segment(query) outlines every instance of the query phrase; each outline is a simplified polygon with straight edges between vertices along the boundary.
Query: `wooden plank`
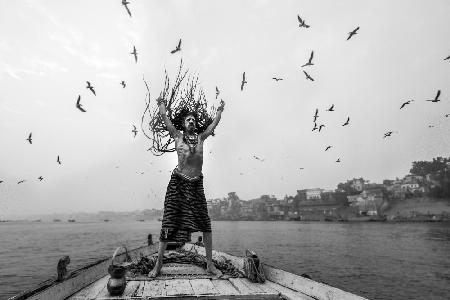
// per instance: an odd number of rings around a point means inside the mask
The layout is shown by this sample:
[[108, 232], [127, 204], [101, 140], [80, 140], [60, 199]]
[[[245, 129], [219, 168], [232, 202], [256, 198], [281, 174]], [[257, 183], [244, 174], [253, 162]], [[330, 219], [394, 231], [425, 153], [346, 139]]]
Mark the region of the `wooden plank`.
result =
[[291, 300], [314, 300], [316, 299], [299, 292], [298, 292], [280, 285], [276, 283], [274, 283], [270, 281], [266, 281], [265, 283], [261, 285], [261, 288], [265, 289], [269, 291], [270, 290], [274, 291], [274, 293], [278, 293], [282, 295], [283, 297], [288, 299]]
[[145, 297], [154, 298], [159, 297], [166, 296], [165, 281], [163, 280], [151, 280], [153, 281], [149, 281], [145, 282], [145, 284], [142, 295], [143, 299]]
[[243, 278], [230, 278], [229, 280], [233, 285], [236, 289], [238, 289], [241, 294], [250, 294], [248, 295], [258, 294], [258, 292], [253, 288], [248, 285], [244, 282]]
[[319, 300], [367, 300], [367, 299], [351, 293], [341, 290], [337, 288], [302, 277], [264, 264], [263, 265], [264, 272], [267, 279], [283, 286], [307, 295]]
[[144, 290], [146, 282], [147, 281], [139, 281], [139, 285], [134, 295], [131, 296], [136, 297], [138, 297], [136, 298], [142, 297]]
[[212, 283], [218, 292], [222, 295], [239, 295], [240, 293], [228, 280], [224, 280], [218, 279], [216, 280], [212, 280]]
[[[62, 282], [55, 282], [49, 287], [41, 291], [39, 287], [31, 289], [12, 297], [8, 300], [28, 299], [31, 300], [56, 300], [65, 299], [106, 275], [108, 267], [111, 262], [110, 258], [105, 258], [87, 266], [78, 269], [69, 273], [70, 277]], [[129, 251], [129, 255], [133, 258], [137, 259], [141, 255], [147, 256], [156, 252], [158, 248], [158, 243], [153, 245], [140, 247]], [[117, 256], [120, 257], [119, 258], [125, 255], [123, 254]], [[55, 270], [56, 268], [56, 262], [55, 264]]]
[[107, 275], [78, 292], [76, 294], [69, 298], [69, 300], [86, 300], [95, 299], [99, 294], [102, 289], [106, 286], [108, 281], [110, 277], [111, 276]]
[[253, 283], [251, 282], [246, 278], [230, 278], [230, 280], [232, 279], [232, 283], [234, 284], [238, 284], [238, 281], [240, 285], [245, 286], [251, 291], [251, 294], [264, 294], [267, 292], [259, 287], [260, 284], [258, 283]]
[[165, 281], [165, 285], [166, 295], [169, 296], [176, 296], [191, 295], [195, 294], [189, 280], [187, 279], [172, 279], [170, 280], [163, 280]]
[[210, 279], [191, 279], [189, 281], [191, 285], [195, 295], [215, 295], [220, 293], [218, 291], [213, 284]]

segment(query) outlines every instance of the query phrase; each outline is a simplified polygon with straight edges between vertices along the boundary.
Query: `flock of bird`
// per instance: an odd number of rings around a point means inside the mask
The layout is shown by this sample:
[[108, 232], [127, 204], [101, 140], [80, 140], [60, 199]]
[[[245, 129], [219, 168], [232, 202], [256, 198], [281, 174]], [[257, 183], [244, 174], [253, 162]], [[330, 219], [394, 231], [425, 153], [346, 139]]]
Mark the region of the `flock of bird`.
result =
[[[326, 125], [324, 124], [318, 124], [319, 113], [319, 109], [316, 108], [315, 113], [313, 116], [313, 123], [314, 123], [312, 131], [321, 132]], [[81, 95], [78, 95], [75, 107], [80, 111], [84, 113], [88, 111], [83, 106], [81, 102]], [[313, 66], [314, 52], [315, 51], [311, 51], [308, 61], [299, 67], [302, 68]], [[297, 16], [299, 28], [309, 29], [311, 26], [305, 23], [307, 22], [298, 15]], [[173, 55], [181, 50], [182, 39], [180, 38], [175, 48], [169, 52]], [[86, 81], [86, 89], [90, 90], [95, 97], [97, 95], [94, 87], [90, 81]], [[347, 41], [357, 34], [360, 28], [358, 25], [353, 31], [348, 32]], [[441, 101], [439, 98], [442, 92], [439, 89], [436, 95], [433, 99], [428, 99], [427, 101], [435, 103]], [[128, 15], [132, 17], [130, 9], [128, 6], [130, 2], [122, 0], [121, 4], [123, 5]], [[240, 88], [242, 92], [246, 83], [247, 85], [246, 73], [243, 72]], [[129, 53], [133, 56], [136, 64], [138, 61], [138, 53], [135, 46], [133, 46], [133, 51]], [[415, 100], [409, 100], [401, 104], [400, 109], [405, 109], [407, 105], [409, 105]], [[314, 81], [313, 77], [308, 73], [302, 69], [306, 79], [310, 81]], [[133, 128], [131, 131], [134, 137], [136, 137], [138, 133], [136, 126], [132, 124]], [[397, 133], [397, 131], [389, 131], [384, 134], [383, 138], [390, 137], [393, 133]], [[334, 112], [335, 105], [333, 103], [329, 108], [324, 111], [328, 112]], [[254, 159], [264, 163], [265, 160], [253, 154]], [[350, 117], [347, 117], [347, 120], [341, 126], [346, 126], [350, 125]], [[26, 140], [32, 145], [32, 131]], [[284, 80], [283, 78], [277, 77], [271, 78], [276, 82]], [[216, 100], [221, 92], [216, 85]], [[122, 80], [120, 84], [122, 88], [126, 88], [126, 82]], [[324, 151], [328, 151], [334, 146], [330, 145], [327, 145]], [[61, 165], [60, 157], [58, 154], [56, 162]], [[16, 183], [19, 184], [26, 182], [24, 178]], [[39, 175], [38, 180], [41, 181], [45, 178]], [[340, 158], [337, 158], [336, 163], [341, 162]], [[445, 114], [446, 118], [450, 117], [450, 114]], [[449, 60], [450, 56], [443, 59], [445, 60]], [[298, 169], [302, 170], [305, 168], [301, 167]], [[0, 180], [0, 184], [5, 181]], [[145, 172], [141, 172], [142, 175]]]

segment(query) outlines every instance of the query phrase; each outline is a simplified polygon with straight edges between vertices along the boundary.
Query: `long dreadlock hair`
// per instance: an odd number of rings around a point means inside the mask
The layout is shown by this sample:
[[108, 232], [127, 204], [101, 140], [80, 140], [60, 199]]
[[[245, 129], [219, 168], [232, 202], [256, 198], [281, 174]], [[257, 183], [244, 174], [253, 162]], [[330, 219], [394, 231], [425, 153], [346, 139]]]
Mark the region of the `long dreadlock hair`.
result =
[[[167, 70], [165, 70], [165, 81], [164, 88], [161, 92], [159, 98], [163, 99], [167, 112], [167, 116], [177, 130], [184, 131], [184, 120], [189, 115], [193, 115], [196, 121], [196, 133], [201, 133], [211, 124], [216, 110], [213, 106], [208, 109], [207, 100], [202, 88], [200, 87], [198, 76], [194, 75], [188, 75], [190, 70], [183, 70], [183, 62], [181, 61], [175, 83], [171, 86]], [[159, 112], [159, 107], [150, 108], [150, 91], [147, 83], [144, 79], [147, 91], [145, 98], [145, 109], [141, 119], [141, 128], [144, 134], [152, 143], [149, 149], [153, 154], [159, 156], [167, 152], [173, 152], [175, 149], [173, 144], [174, 140], [170, 135], [164, 122]]]

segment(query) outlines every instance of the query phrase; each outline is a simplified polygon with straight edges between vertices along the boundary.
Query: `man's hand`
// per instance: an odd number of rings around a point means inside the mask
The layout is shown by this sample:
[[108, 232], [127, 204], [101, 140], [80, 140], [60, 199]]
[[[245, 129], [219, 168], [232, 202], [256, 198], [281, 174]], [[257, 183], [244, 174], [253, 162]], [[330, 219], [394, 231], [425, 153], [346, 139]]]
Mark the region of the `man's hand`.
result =
[[220, 104], [217, 110], [219, 111], [223, 111], [224, 110], [225, 102], [222, 100], [221, 99]]

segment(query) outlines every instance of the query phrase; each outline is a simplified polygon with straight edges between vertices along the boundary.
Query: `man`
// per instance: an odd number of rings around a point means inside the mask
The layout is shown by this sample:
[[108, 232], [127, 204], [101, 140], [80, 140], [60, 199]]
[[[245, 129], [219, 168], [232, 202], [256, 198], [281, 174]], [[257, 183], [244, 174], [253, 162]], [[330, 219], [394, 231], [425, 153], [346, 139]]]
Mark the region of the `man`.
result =
[[196, 114], [192, 112], [188, 112], [183, 116], [182, 121], [183, 132], [178, 131], [166, 114], [166, 108], [162, 99], [158, 98], [157, 102], [159, 107], [159, 112], [165, 124], [170, 135], [175, 140], [175, 147], [178, 157], [178, 165], [172, 173], [170, 181], [167, 188], [164, 205], [164, 212], [160, 237], [160, 242], [157, 261], [154, 268], [148, 275], [150, 277], [156, 277], [159, 273], [161, 269], [163, 261], [163, 256], [168, 241], [185, 242], [189, 241], [191, 232], [202, 232], [205, 245], [207, 264], [207, 272], [213, 275], [221, 275], [220, 271], [216, 269], [212, 261], [212, 235], [210, 219], [208, 215], [206, 200], [203, 188], [203, 176], [202, 172], [203, 158], [203, 144], [206, 138], [213, 133], [220, 120], [225, 104], [223, 100], [221, 102], [214, 119], [204, 132], [197, 133], [197, 125]]

